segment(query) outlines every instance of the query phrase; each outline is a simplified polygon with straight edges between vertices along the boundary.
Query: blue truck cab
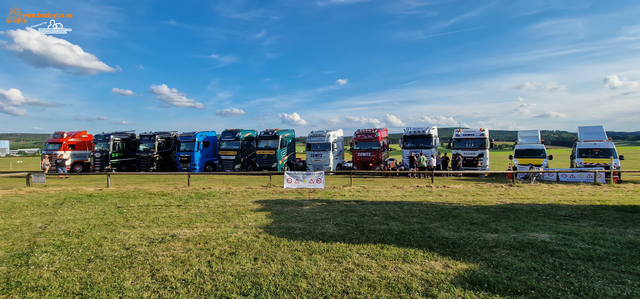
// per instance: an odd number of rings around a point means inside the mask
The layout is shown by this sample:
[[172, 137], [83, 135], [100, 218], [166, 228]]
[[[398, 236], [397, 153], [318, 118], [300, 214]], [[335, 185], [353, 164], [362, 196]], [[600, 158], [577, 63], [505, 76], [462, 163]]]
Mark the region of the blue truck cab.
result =
[[219, 167], [218, 141], [216, 131], [199, 131], [197, 132], [184, 132], [179, 135], [179, 148], [176, 153], [178, 164], [178, 171], [183, 172], [211, 172], [216, 171]]

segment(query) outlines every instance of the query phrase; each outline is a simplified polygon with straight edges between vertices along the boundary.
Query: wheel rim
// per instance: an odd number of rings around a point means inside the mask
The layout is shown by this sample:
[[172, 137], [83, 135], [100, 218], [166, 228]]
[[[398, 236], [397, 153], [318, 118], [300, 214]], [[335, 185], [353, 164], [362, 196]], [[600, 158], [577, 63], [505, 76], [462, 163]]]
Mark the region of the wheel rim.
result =
[[75, 164], [73, 170], [74, 168], [74, 172], [82, 172], [84, 169], [83, 165], [79, 164]]
[[213, 170], [213, 166], [212, 168], [211, 164], [207, 164], [205, 167], [205, 171], [208, 172], [212, 172]]

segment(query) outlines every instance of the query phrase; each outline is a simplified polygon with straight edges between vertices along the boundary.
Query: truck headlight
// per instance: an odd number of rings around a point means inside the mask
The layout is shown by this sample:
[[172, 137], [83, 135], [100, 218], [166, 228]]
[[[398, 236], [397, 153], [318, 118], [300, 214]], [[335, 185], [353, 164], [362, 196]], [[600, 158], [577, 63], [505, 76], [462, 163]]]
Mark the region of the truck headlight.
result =
[[234, 166], [234, 169], [238, 169], [242, 166], [239, 164], [238, 164]]
[[275, 163], [273, 163], [272, 167], [277, 167], [277, 162]]

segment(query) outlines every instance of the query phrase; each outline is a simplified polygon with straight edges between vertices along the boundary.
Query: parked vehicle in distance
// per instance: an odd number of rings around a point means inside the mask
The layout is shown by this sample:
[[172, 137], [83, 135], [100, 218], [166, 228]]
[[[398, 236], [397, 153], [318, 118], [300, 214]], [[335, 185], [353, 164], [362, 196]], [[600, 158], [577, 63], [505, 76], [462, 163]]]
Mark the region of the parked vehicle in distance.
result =
[[140, 143], [138, 148], [137, 159], [137, 170], [147, 172], [159, 171], [162, 172], [176, 172], [177, 170], [176, 152], [178, 148], [178, 133], [175, 131], [160, 131], [156, 132], [149, 132], [139, 134]]
[[[621, 169], [621, 160], [624, 160], [624, 155], [619, 155], [615, 146], [611, 139], [607, 135], [603, 126], [580, 126], [578, 129], [578, 136], [573, 145], [570, 157], [570, 168], [597, 167], [602, 167], [606, 170], [611, 170], [611, 166], [615, 170]], [[614, 177], [621, 178], [620, 173], [614, 172]], [[611, 165], [611, 159], [613, 159], [613, 165]]]
[[250, 171], [254, 171], [258, 168], [256, 158], [256, 147], [258, 132], [255, 130], [233, 129], [225, 129], [220, 136], [219, 145], [221, 170], [226, 171], [238, 171], [243, 170]]
[[296, 159], [295, 140], [295, 131], [292, 129], [268, 129], [259, 132], [257, 143], [257, 165], [260, 170], [281, 171], [288, 171], [293, 168], [293, 165]]
[[93, 152], [91, 158], [93, 171], [98, 172], [114, 171], [127, 172], [136, 170], [136, 155], [138, 151], [139, 140], [134, 131], [116, 131], [116, 132], [96, 134], [93, 137]]
[[373, 128], [371, 129], [359, 129], [355, 131], [353, 139], [350, 145], [353, 159], [353, 169], [360, 170], [386, 170], [395, 167], [395, 165], [388, 165], [389, 155], [389, 137], [387, 128]]
[[55, 131], [50, 138], [45, 141], [45, 147], [41, 155], [48, 155], [51, 162], [50, 172], [55, 172], [57, 169], [54, 162], [61, 153], [70, 158], [67, 165], [68, 170], [72, 172], [80, 172], [89, 171], [91, 165], [90, 158], [92, 150], [92, 142], [93, 136], [86, 131], [72, 131], [68, 132], [60, 131]]
[[509, 156], [509, 159], [513, 161], [513, 167], [517, 170], [519, 166], [523, 166], [529, 167], [529, 164], [536, 167], [549, 168], [549, 161], [554, 159], [552, 155], [547, 155], [547, 151], [544, 142], [541, 138], [540, 131], [538, 130], [520, 130], [518, 133], [518, 139], [515, 146], [513, 154]]
[[461, 154], [463, 161], [461, 170], [465, 170], [490, 171], [490, 155], [489, 150], [493, 148], [493, 140], [489, 139], [489, 130], [485, 128], [481, 128], [479, 129], [455, 129], [453, 133], [453, 138], [449, 141], [448, 148], [452, 149], [452, 155]]
[[437, 158], [438, 150], [440, 143], [437, 126], [433, 126], [431, 127], [409, 127], [405, 128], [402, 138], [399, 140], [399, 144], [402, 149], [402, 157], [403, 165], [408, 167], [409, 163], [409, 158], [412, 152], [417, 157], [421, 153], [426, 157], [433, 156]]
[[342, 170], [345, 163], [344, 156], [344, 139], [343, 130], [325, 130], [313, 131], [309, 133], [305, 147], [306, 153], [306, 167], [307, 171], [325, 171]]
[[218, 141], [216, 131], [196, 131], [192, 132], [184, 132], [179, 135], [179, 144], [176, 156], [178, 171], [183, 172], [211, 172], [215, 171], [219, 168]]

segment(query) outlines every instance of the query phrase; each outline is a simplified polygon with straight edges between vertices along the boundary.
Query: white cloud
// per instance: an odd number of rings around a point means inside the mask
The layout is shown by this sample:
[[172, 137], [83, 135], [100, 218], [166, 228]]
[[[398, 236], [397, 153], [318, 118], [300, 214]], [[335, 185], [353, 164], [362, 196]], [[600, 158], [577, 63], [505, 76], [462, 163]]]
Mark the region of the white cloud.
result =
[[115, 69], [120, 72], [123, 72], [122, 68], [118, 65], [115, 65]]
[[347, 84], [348, 80], [349, 79], [339, 79], [335, 82], [342, 86], [346, 84]]
[[385, 121], [392, 127], [401, 127], [406, 126], [406, 123], [402, 122], [402, 120], [393, 115], [387, 114], [385, 117]]
[[75, 116], [74, 120], [83, 121], [88, 121], [93, 122], [98, 121], [102, 121], [109, 120], [107, 119], [109, 118], [100, 116], [98, 117], [93, 117], [87, 118], [79, 117], [80, 116], [76, 117]]
[[361, 3], [371, 1], [369, 0], [330, 0], [328, 1], [318, 2], [318, 5], [322, 5], [320, 6], [327, 5], [345, 5], [350, 4]]
[[122, 120], [124, 121], [116, 122], [116, 124], [122, 124], [127, 125], [132, 123]]
[[294, 126], [306, 126], [307, 122], [298, 115], [299, 114], [295, 112], [292, 114], [283, 113], [279, 114], [279, 117], [283, 123], [288, 124]]
[[136, 67], [142, 70], [145, 70], [144, 66], [140, 65], [133, 65]]
[[365, 126], [380, 127], [384, 127], [385, 124], [379, 120], [374, 118], [356, 117], [347, 115], [340, 117], [335, 117], [328, 120], [327, 123], [331, 126], [344, 126], [348, 127], [353, 126]]
[[19, 89], [11, 88], [7, 90], [0, 89], [0, 112], [11, 115], [18, 116], [23, 116], [28, 115], [28, 112], [24, 109], [17, 108], [16, 106], [32, 105], [35, 106], [52, 106], [52, 104], [47, 102], [42, 101], [37, 99], [25, 97]]
[[67, 41], [53, 36], [42, 34], [31, 28], [27, 28], [24, 30], [19, 29], [13, 30], [8, 30], [0, 33], [11, 40], [12, 44], [4, 45], [5, 49], [15, 51], [17, 56], [26, 63], [36, 67], [51, 67], [66, 70], [71, 69], [81, 75], [88, 74], [96, 74], [102, 72], [115, 72], [115, 69], [107, 65], [98, 59], [95, 55], [85, 52], [82, 48]]
[[151, 90], [150, 92], [156, 95], [158, 100], [165, 103], [169, 106], [174, 106], [180, 108], [193, 108], [204, 109], [204, 104], [196, 102], [192, 99], [186, 98], [186, 94], [181, 93], [175, 88], [170, 89], [165, 83], [161, 85], [151, 85]]
[[219, 62], [219, 63], [218, 67], [222, 67], [236, 62], [239, 61], [239, 58], [235, 56], [231, 55], [230, 55], [211, 54], [213, 55], [207, 56], [207, 57], [215, 60]]
[[531, 108], [535, 106], [535, 104], [525, 103], [525, 99], [518, 97], [518, 102], [519, 106], [513, 111], [520, 113], [521, 114], [530, 114], [532, 113], [529, 108]]
[[44, 131], [44, 129], [37, 127], [32, 127], [32, 130], [39, 131]]
[[568, 116], [564, 113], [549, 111], [547, 112], [536, 116], [534, 117], [539, 118], [565, 118]]
[[233, 117], [243, 115], [246, 113], [243, 110], [235, 108], [232, 108], [230, 109], [216, 110], [216, 115], [227, 117]]
[[453, 126], [458, 126], [459, 122], [454, 119], [453, 117], [439, 116], [431, 117], [427, 116], [423, 116], [417, 119], [419, 120], [417, 121], [427, 123], [431, 125]]
[[620, 78], [616, 75], [611, 75], [606, 77], [603, 81], [605, 89], [606, 88], [611, 89], [615, 89], [623, 87], [624, 88], [634, 89], [640, 86], [640, 82], [638, 81], [630, 81], [625, 77]]
[[557, 82], [551, 82], [544, 84], [545, 83], [529, 82], [525, 82], [523, 83], [515, 86], [515, 89], [522, 90], [536, 90], [557, 91], [563, 91], [567, 90], [567, 85], [558, 85]]
[[129, 90], [122, 89], [116, 88], [115, 87], [110, 91], [113, 93], [115, 93], [121, 95], [127, 96], [132, 95], [136, 95], [133, 91]]

